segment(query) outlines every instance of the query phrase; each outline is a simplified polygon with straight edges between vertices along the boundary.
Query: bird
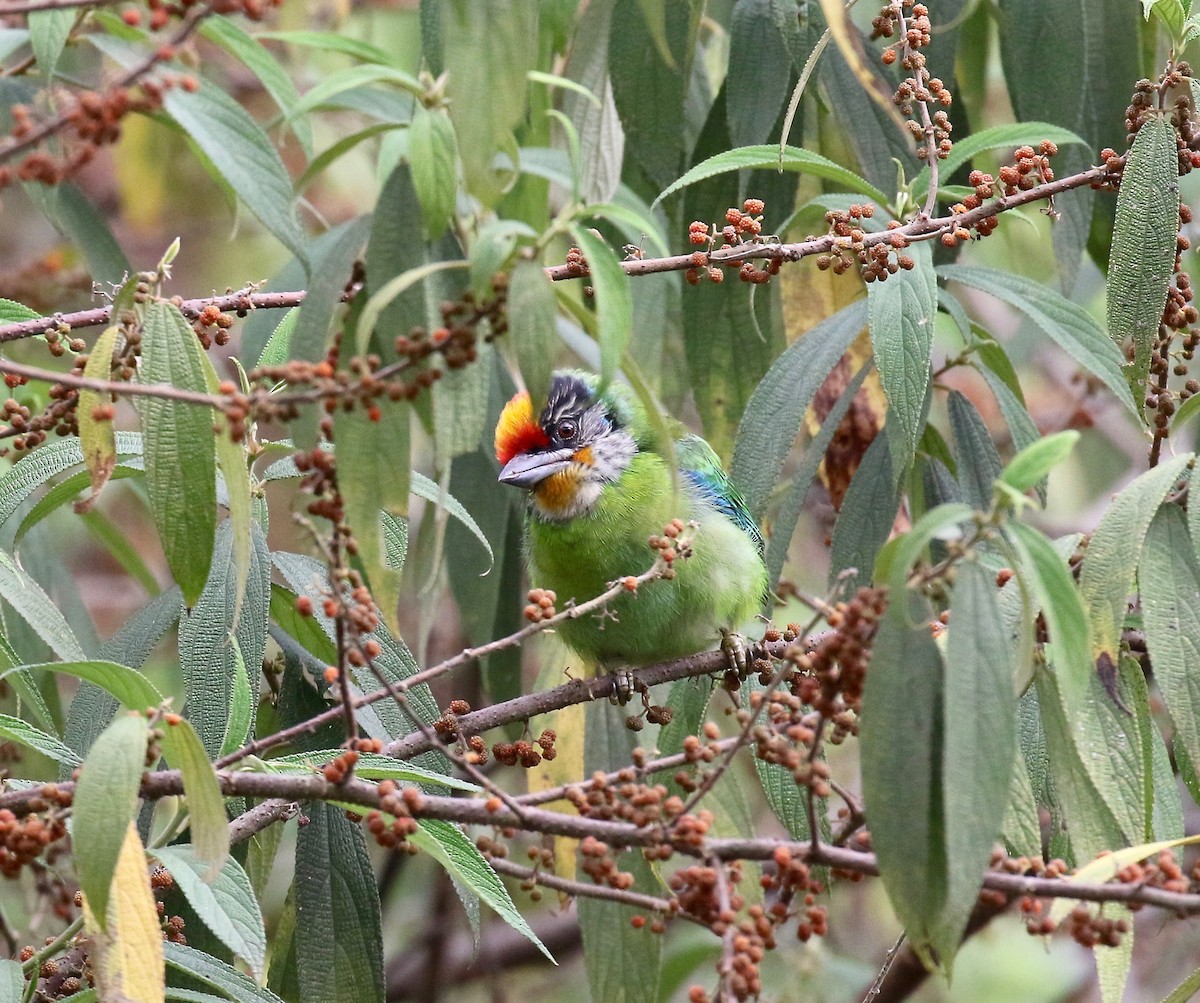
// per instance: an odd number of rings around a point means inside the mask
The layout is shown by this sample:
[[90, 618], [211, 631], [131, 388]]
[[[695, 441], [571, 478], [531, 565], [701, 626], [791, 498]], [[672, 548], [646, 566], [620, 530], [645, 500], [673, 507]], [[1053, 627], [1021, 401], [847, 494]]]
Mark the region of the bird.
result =
[[559, 622], [557, 632], [572, 650], [610, 672], [691, 655], [719, 644], [731, 663], [744, 669], [747, 647], [737, 630], [759, 613], [768, 594], [763, 536], [709, 443], [676, 423], [674, 449], [679, 477], [673, 476], [670, 460], [658, 448], [646, 410], [628, 387], [576, 369], [553, 372], [545, 405], [536, 418], [529, 393], [518, 392], [501, 411], [494, 436], [500, 483], [527, 490], [526, 552], [531, 584], [554, 591], [559, 602], [591, 600], [622, 578], [643, 572], [652, 560], [648, 540], [676, 518], [691, 526], [691, 557], [677, 563], [674, 576], [616, 596], [601, 616], [584, 616]]

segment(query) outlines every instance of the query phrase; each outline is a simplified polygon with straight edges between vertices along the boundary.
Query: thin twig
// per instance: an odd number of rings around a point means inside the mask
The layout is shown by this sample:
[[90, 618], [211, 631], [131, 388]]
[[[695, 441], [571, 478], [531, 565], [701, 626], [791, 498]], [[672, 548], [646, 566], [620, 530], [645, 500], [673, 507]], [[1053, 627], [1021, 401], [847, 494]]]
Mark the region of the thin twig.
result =
[[885, 979], [906, 939], [906, 931], [901, 931], [900, 935], [886, 954], [875, 980], [862, 999], [862, 1003], [871, 1003], [879, 993]]

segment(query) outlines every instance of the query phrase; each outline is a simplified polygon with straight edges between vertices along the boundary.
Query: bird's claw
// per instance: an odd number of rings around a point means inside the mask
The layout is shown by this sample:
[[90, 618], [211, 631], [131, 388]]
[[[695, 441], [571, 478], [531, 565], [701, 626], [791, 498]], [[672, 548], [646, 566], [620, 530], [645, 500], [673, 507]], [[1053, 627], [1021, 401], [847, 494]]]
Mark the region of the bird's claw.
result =
[[751, 650], [746, 638], [737, 632], [722, 629], [720, 649], [724, 654], [730, 670], [736, 672], [740, 678], [745, 678], [749, 674], [751, 659]]
[[611, 677], [613, 690], [609, 695], [609, 702], [615, 706], [623, 706], [631, 701], [635, 690], [634, 677], [630, 671], [626, 669], [613, 671]]

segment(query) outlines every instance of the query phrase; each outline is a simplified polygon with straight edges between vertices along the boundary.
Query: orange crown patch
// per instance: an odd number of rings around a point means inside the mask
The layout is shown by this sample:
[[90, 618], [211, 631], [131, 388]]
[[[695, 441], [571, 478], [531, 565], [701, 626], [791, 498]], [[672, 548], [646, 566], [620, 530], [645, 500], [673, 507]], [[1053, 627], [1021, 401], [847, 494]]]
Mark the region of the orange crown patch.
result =
[[502, 466], [508, 463], [513, 457], [536, 447], [549, 445], [549, 439], [534, 419], [531, 401], [528, 393], [522, 392], [515, 395], [506, 405], [502, 411], [496, 427], [494, 441], [496, 456]]

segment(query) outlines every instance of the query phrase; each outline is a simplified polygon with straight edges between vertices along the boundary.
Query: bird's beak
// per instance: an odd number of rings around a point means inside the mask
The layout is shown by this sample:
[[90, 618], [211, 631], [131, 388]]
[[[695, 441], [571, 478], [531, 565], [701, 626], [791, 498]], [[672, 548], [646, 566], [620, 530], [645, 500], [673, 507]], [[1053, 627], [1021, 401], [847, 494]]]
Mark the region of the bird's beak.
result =
[[551, 451], [524, 453], [515, 456], [503, 467], [497, 480], [501, 483], [528, 489], [532, 488], [550, 476], [567, 468], [570, 464], [574, 455], [574, 450], [566, 448]]

